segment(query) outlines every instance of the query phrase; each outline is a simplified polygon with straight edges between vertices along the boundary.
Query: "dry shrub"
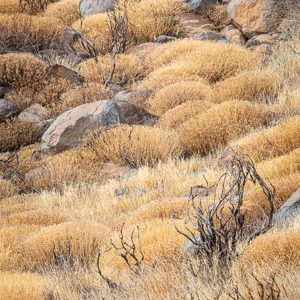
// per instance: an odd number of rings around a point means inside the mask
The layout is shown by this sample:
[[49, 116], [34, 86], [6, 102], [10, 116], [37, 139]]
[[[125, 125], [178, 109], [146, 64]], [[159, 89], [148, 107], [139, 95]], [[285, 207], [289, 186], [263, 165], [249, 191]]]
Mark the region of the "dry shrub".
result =
[[[117, 56], [116, 61], [116, 68], [113, 77], [113, 82], [122, 83], [131, 83], [137, 80], [143, 76], [144, 72], [144, 67], [140, 59], [133, 55], [126, 55], [122, 54]], [[110, 75], [111, 71], [111, 58], [108, 54], [107, 56], [99, 57], [97, 62], [93, 59], [88, 60], [80, 64], [81, 72], [82, 76], [88, 81], [93, 81], [104, 84]]]
[[278, 92], [280, 85], [282, 81], [281, 77], [277, 74], [271, 71], [249, 71], [230, 78], [215, 85], [213, 91], [211, 98], [212, 101], [218, 103], [225, 101], [232, 100], [254, 101], [261, 102], [267, 102], [276, 97], [276, 93]]
[[300, 90], [293, 90], [295, 91], [290, 91], [286, 92], [279, 96], [279, 100], [278, 101], [274, 106], [277, 112], [286, 117], [294, 115], [300, 115]]
[[33, 179], [29, 178], [25, 183], [26, 187], [30, 190], [38, 191], [55, 189], [60, 190], [66, 185], [77, 183], [86, 183], [100, 178], [99, 172], [103, 163], [100, 158], [96, 157], [89, 151], [83, 151], [74, 149], [76, 150], [69, 150], [48, 158], [41, 169], [36, 174]]
[[111, 99], [114, 93], [110, 90], [105, 88], [103, 84], [95, 82], [90, 82], [83, 85], [73, 89], [69, 90], [60, 97], [60, 103], [56, 103], [51, 109], [51, 115], [59, 115], [66, 111], [83, 104], [101, 100]]
[[230, 141], [256, 128], [268, 125], [271, 120], [269, 110], [264, 106], [242, 101], [228, 101], [215, 106], [214, 106], [204, 113], [197, 116], [181, 125], [178, 130], [182, 138], [183, 144], [189, 153], [197, 153], [204, 155], [226, 145]]
[[128, 126], [115, 128], [106, 132], [101, 133], [92, 143], [90, 146], [94, 152], [96, 156], [107, 161], [111, 161], [119, 163], [126, 163], [133, 167], [139, 167], [143, 165], [153, 166], [160, 161], [165, 161], [170, 158], [182, 156], [182, 148], [177, 134], [173, 132], [169, 132], [158, 128], [154, 128], [143, 126], [130, 127]]
[[216, 29], [220, 29], [223, 28], [230, 23], [230, 19], [228, 19], [227, 10], [227, 4], [217, 4], [215, 5], [210, 5], [206, 11], [205, 10], [205, 15], [213, 24], [216, 28]]
[[2, 14], [0, 20], [0, 30], [1, 34], [0, 39], [0, 51], [16, 50], [23, 51], [36, 51], [48, 48], [53, 44], [63, 30], [64, 29], [63, 25], [59, 20], [55, 18], [35, 16], [30, 16], [23, 14]]
[[77, 263], [87, 266], [91, 266], [95, 261], [98, 251], [108, 240], [110, 233], [109, 229], [100, 223], [84, 221], [79, 221], [77, 222], [68, 222], [43, 228], [37, 233], [32, 235], [24, 242], [21, 254], [24, 258], [23, 264], [28, 268], [33, 269], [40, 270], [45, 267], [59, 264], [64, 262], [54, 258], [54, 251], [58, 257], [65, 254], [65, 258], [70, 265]]
[[12, 151], [16, 150], [22, 146], [25, 146], [37, 142], [41, 136], [41, 130], [39, 126], [34, 123], [17, 119], [13, 119], [10, 123], [4, 123], [0, 124], [0, 152]]
[[155, 0], [145, 0], [139, 1], [133, 0], [135, 1], [129, 1], [127, 8], [129, 25], [129, 37], [136, 43], [141, 43], [155, 40], [160, 35], [166, 34], [167, 35], [178, 35], [181, 30], [180, 26], [174, 21], [174, 18], [180, 15], [184, 12], [185, 8], [183, 1], [179, 0], [167, 0], [163, 1]]
[[232, 143], [231, 146], [234, 150], [240, 153], [245, 153], [249, 155], [253, 159], [257, 162], [274, 157], [283, 155], [299, 147], [300, 147], [300, 116], [296, 116], [288, 119], [282, 122], [278, 125], [258, 132], [253, 133], [239, 140]]
[[197, 101], [191, 102], [189, 101], [187, 102], [177, 106], [174, 108], [169, 110], [161, 116], [157, 123], [158, 126], [164, 128], [173, 129], [177, 129], [180, 125], [189, 120], [193, 118], [197, 115], [199, 115], [205, 112], [213, 106], [213, 104], [207, 101]]
[[154, 90], [163, 88], [169, 85], [175, 84], [179, 82], [186, 81], [202, 82], [207, 84], [207, 81], [195, 74], [190, 74], [189, 70], [185, 69], [185, 63], [175, 63], [158, 69], [149, 74], [146, 79], [136, 84], [136, 88], [139, 90], [154, 89]]
[[3, 14], [9, 14], [18, 13], [20, 11], [19, 0], [2, 0], [0, 3], [0, 13]]
[[183, 82], [178, 82], [174, 84], [167, 86], [156, 93], [154, 97], [149, 100], [149, 111], [154, 114], [161, 116], [169, 110], [185, 102], [190, 101], [205, 100], [210, 91], [210, 87], [202, 81], [194, 82], [196, 81], [181, 81]]
[[0, 299], [26, 300], [36, 300], [45, 299], [47, 292], [47, 277], [45, 276], [35, 274], [25, 273], [0, 272]]
[[47, 17], [60, 19], [59, 20], [65, 25], [70, 25], [74, 22], [80, 18], [79, 4], [77, 0], [63, 0], [49, 5], [48, 6], [44, 15]]
[[152, 52], [149, 59], [149, 67], [154, 70], [162, 66], [173, 63], [179, 64], [181, 71], [190, 75], [196, 75], [205, 78], [211, 82], [215, 82], [226, 79], [246, 71], [252, 70], [259, 66], [260, 60], [256, 54], [236, 45], [226, 45], [219, 43], [213, 43], [205, 41], [196, 41], [188, 39], [184, 39], [171, 42], [156, 48]]
[[7, 217], [2, 219], [0, 223], [2, 227], [3, 226], [17, 226], [30, 225], [47, 226], [66, 222], [69, 220], [68, 216], [62, 214], [57, 212], [53, 212], [44, 210], [30, 210], [32, 211], [14, 213]]
[[16, 188], [11, 182], [0, 178], [0, 200], [5, 198], [10, 197], [16, 194], [17, 193], [17, 189]]
[[261, 162], [258, 166], [258, 168], [262, 174], [266, 177], [270, 178], [274, 177], [283, 176], [290, 174], [294, 172], [299, 172], [300, 170], [300, 148], [297, 148], [289, 153], [278, 157]]
[[289, 268], [295, 267], [299, 267], [300, 253], [299, 240], [300, 228], [289, 228], [291, 229], [280, 230], [276, 230], [261, 236], [253, 241], [244, 251], [240, 259], [241, 267], [249, 272], [249, 269], [254, 271], [260, 270], [260, 272], [265, 271], [277, 274], [288, 271]]
[[[275, 208], [277, 211], [299, 187], [300, 173], [298, 172], [296, 173], [291, 173], [288, 175], [284, 176], [284, 174], [270, 178], [272, 184], [276, 190], [274, 202]], [[259, 219], [263, 218], [269, 207], [268, 201], [266, 196], [260, 188], [254, 187], [253, 189], [249, 190], [245, 196], [245, 200], [243, 206], [246, 211], [247, 217], [247, 222], [255, 223]]]
[[10, 86], [17, 89], [26, 87], [32, 89], [39, 89], [41, 84], [45, 79], [47, 68], [46, 63], [41, 60], [30, 54], [8, 54], [0, 56], [0, 75], [1, 73], [0, 82], [0, 86]]
[[[81, 32], [86, 39], [89, 40], [98, 52], [99, 54], [104, 55], [110, 52], [112, 39], [110, 31], [109, 31], [107, 14], [103, 13], [101, 14], [97, 14], [88, 16], [82, 20], [79, 20], [72, 24], [72, 27], [79, 32]], [[79, 42], [74, 44], [74, 48], [80, 53], [84, 54], [88, 54]]]

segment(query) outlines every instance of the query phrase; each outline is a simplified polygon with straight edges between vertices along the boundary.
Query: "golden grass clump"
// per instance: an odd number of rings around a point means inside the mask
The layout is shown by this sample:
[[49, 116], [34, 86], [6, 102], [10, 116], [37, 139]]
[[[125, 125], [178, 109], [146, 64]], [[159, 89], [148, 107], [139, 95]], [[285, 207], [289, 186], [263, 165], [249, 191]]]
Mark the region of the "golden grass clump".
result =
[[131, 39], [136, 43], [140, 43], [152, 41], [155, 41], [159, 35], [178, 35], [182, 30], [179, 25], [174, 22], [174, 18], [182, 14], [186, 9], [182, 0], [167, 0], [163, 1], [155, 0], [143, 0], [141, 1], [129, 1], [127, 7], [129, 26], [129, 34]]
[[50, 190], [52, 189], [61, 190], [66, 185], [76, 183], [85, 183], [90, 182], [98, 178], [99, 180], [99, 172], [104, 162], [89, 151], [74, 150], [68, 150], [47, 159], [42, 166], [32, 177], [28, 177], [25, 181], [26, 187], [34, 191]]
[[180, 125], [198, 115], [205, 112], [213, 106], [214, 105], [210, 102], [206, 101], [196, 101], [192, 102], [188, 101], [169, 110], [161, 116], [157, 123], [158, 126], [164, 128], [173, 129], [177, 129]]
[[261, 236], [253, 241], [244, 251], [240, 259], [241, 268], [249, 271], [249, 269], [254, 270], [264, 270], [270, 272], [276, 272], [276, 274], [285, 272], [290, 268], [299, 267], [300, 252], [299, 241], [300, 228], [289, 228], [291, 229], [278, 230], [274, 230], [271, 232]]
[[278, 125], [258, 132], [255, 132], [239, 140], [232, 143], [231, 146], [235, 151], [242, 153], [248, 154], [251, 158], [257, 162], [278, 156], [280, 156], [293, 150], [300, 147], [300, 116], [295, 116], [283, 121]]
[[19, 147], [28, 145], [37, 142], [41, 135], [41, 129], [34, 123], [20, 120], [16, 119], [12, 119], [14, 120], [8, 123], [4, 123], [0, 124], [0, 152], [4, 152], [17, 150]]
[[41, 60], [30, 54], [6, 54], [1, 56], [0, 61], [0, 75], [1, 73], [0, 82], [0, 86], [10, 86], [18, 89], [24, 87], [29, 87], [34, 90], [40, 88], [41, 83], [45, 80], [47, 69], [47, 64]]
[[37, 300], [44, 299], [47, 294], [47, 290], [48, 280], [46, 276], [28, 273], [0, 272], [0, 299], [26, 300]]
[[154, 114], [161, 116], [169, 110], [183, 103], [188, 101], [205, 100], [210, 91], [210, 87], [200, 80], [201, 81], [186, 81], [178, 82], [174, 84], [167, 86], [156, 93], [154, 97], [149, 100], [149, 111]]
[[65, 26], [70, 25], [80, 18], [79, 4], [78, 1], [74, 0], [64, 0], [48, 5], [46, 10], [43, 16], [56, 18], [59, 19]]
[[215, 85], [213, 91], [211, 98], [212, 101], [218, 103], [225, 101], [232, 100], [254, 101], [259, 102], [268, 102], [274, 98], [279, 89], [282, 82], [281, 77], [277, 74], [271, 71], [248, 71], [220, 82]]
[[52, 251], [56, 251], [57, 255], [60, 256], [60, 251], [69, 256], [70, 262], [72, 264], [80, 263], [86, 266], [92, 265], [96, 260], [98, 251], [107, 243], [110, 235], [110, 229], [99, 223], [84, 221], [78, 221], [74, 222], [68, 222], [50, 226], [43, 228], [38, 232], [29, 237], [24, 243], [21, 252], [24, 258], [23, 264], [26, 268], [40, 270], [45, 267], [61, 263], [56, 261]]
[[83, 104], [101, 100], [105, 100], [113, 98], [113, 92], [110, 90], [105, 88], [103, 84], [96, 82], [89, 82], [73, 89], [68, 90], [66, 93], [62, 94], [60, 98], [60, 102], [55, 104], [51, 109], [51, 115], [59, 115], [66, 111]]
[[6, 180], [0, 178], [0, 200], [5, 198], [10, 197], [18, 193], [16, 188], [10, 181]]
[[0, 19], [0, 23], [1, 41], [0, 45], [5, 48], [9, 50], [35, 51], [43, 49], [49, 48], [54, 41], [58, 38], [59, 34], [63, 31], [64, 27], [60, 20], [55, 18], [35, 16], [31, 16], [23, 14], [3, 14]]
[[219, 81], [223, 80], [249, 70], [253, 70], [259, 66], [260, 60], [256, 54], [236, 45], [226, 45], [219, 43], [213, 43], [205, 41], [195, 41], [188, 39], [183, 39], [171, 42], [154, 49], [150, 55], [149, 60], [149, 67], [155, 70], [159, 67], [165, 66], [173, 63], [179, 64], [182, 72], [191, 75], [197, 75], [206, 79], [213, 83]]
[[297, 90], [288, 91], [281, 94], [278, 101], [274, 106], [276, 110], [279, 113], [284, 116], [299, 115], [300, 115], [300, 89], [295, 89]]
[[[117, 56], [116, 61], [116, 68], [113, 77], [113, 82], [118, 82], [131, 83], [141, 78], [144, 74], [144, 67], [142, 62], [139, 58], [135, 56], [130, 54], [126, 55], [122, 54]], [[102, 57], [98, 57], [98, 63], [93, 59], [88, 60], [84, 62], [79, 65], [81, 69], [81, 75], [89, 82], [93, 81], [104, 84], [109, 77], [111, 72], [111, 57], [108, 55]]]
[[227, 5], [225, 4], [218, 4], [214, 5], [210, 5], [205, 12], [205, 16], [212, 22], [216, 29], [220, 29], [223, 28], [230, 23], [230, 19], [228, 18], [227, 11]]
[[161, 161], [165, 161], [170, 158], [180, 157], [182, 153], [182, 149], [178, 135], [174, 132], [169, 132], [162, 129], [143, 126], [130, 127], [129, 126], [115, 128], [106, 132], [101, 133], [92, 143], [91, 147], [96, 156], [107, 161], [111, 161], [123, 164], [124, 163], [129, 164], [134, 167], [139, 167], [143, 165], [153, 166], [154, 165]]
[[267, 107], [242, 101], [227, 101], [211, 108], [204, 113], [197, 116], [181, 125], [178, 129], [182, 139], [183, 144], [189, 153], [197, 153], [203, 155], [225, 146], [230, 141], [237, 138], [253, 129], [268, 125], [271, 120]]
[[19, 0], [2, 0], [0, 3], [0, 13], [3, 14], [9, 14], [18, 13], [20, 10]]

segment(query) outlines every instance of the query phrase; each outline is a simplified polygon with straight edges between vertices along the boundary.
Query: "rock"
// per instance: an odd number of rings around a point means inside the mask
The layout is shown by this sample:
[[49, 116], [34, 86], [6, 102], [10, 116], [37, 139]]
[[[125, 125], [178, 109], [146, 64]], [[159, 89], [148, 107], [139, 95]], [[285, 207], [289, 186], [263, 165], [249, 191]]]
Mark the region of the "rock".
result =
[[80, 0], [80, 5], [79, 3], [80, 8], [80, 12], [82, 17], [86, 17], [86, 16], [94, 14], [103, 13], [114, 8], [114, 4], [116, 3], [116, 0]]
[[161, 35], [157, 38], [156, 42], [161, 44], [176, 40], [176, 38], [171, 36], [163, 35]]
[[253, 34], [260, 33], [267, 33], [277, 25], [277, 21], [280, 19], [275, 17], [278, 12], [280, 0], [231, 0], [227, 8], [228, 17], [238, 26], [247, 37], [251, 37]]
[[218, 32], [214, 31], [207, 31], [209, 32], [205, 32], [192, 35], [192, 38], [195, 40], [212, 41], [217, 41], [226, 43], [230, 43], [229, 42], [224, 35]]
[[42, 166], [40, 167], [38, 167], [28, 172], [25, 176], [25, 182], [27, 186], [32, 187], [35, 182], [40, 179], [46, 176], [50, 176], [49, 171], [45, 168], [47, 167]]
[[185, 1], [190, 9], [193, 10], [200, 12], [202, 12], [206, 10], [210, 5], [213, 5], [217, 3], [219, 1], [217, 0], [185, 0]]
[[127, 91], [122, 91], [116, 94], [114, 98], [114, 101], [126, 101], [134, 105], [140, 109], [145, 110], [147, 110], [146, 104], [149, 99], [149, 98], [153, 96], [155, 92], [154, 90], [131, 90]]
[[22, 180], [22, 176], [17, 170], [13, 168], [8, 168], [10, 169], [7, 169], [4, 173], [2, 177], [4, 180], [8, 180], [12, 182], [13, 184], [17, 184], [21, 182]]
[[17, 105], [14, 104], [4, 99], [0, 99], [0, 123], [2, 123], [9, 119], [18, 115], [20, 111]]
[[83, 83], [83, 79], [80, 75], [80, 74], [64, 66], [60, 65], [55, 65], [50, 67], [47, 73], [47, 78], [50, 79], [52, 78], [57, 79], [65, 79], [72, 83], [78, 84], [82, 84]]
[[264, 44], [273, 44], [275, 41], [275, 37], [269, 34], [263, 34], [261, 35], [255, 36], [248, 40], [246, 44], [246, 48], [248, 48], [254, 46], [258, 46]]
[[226, 39], [231, 42], [231, 43], [240, 45], [244, 46], [246, 42], [244, 37], [242, 33], [239, 29], [233, 29], [228, 31], [224, 34]]
[[145, 103], [152, 93], [148, 91], [124, 91], [117, 94], [114, 99], [116, 103], [124, 113], [124, 119], [126, 124], [145, 124], [149, 125], [154, 123], [156, 121], [156, 117], [155, 117], [146, 111], [146, 105]]
[[60, 115], [42, 136], [42, 148], [44, 153], [48, 151], [57, 153], [62, 151], [82, 145], [85, 136], [92, 131], [107, 126], [120, 123], [124, 123], [124, 114], [120, 108], [115, 102], [107, 100], [101, 100], [103, 101], [98, 101], [81, 105], [74, 108]]
[[274, 220], [276, 225], [288, 225], [292, 223], [295, 217], [299, 216], [300, 214], [300, 189], [298, 189], [281, 207], [276, 214], [275, 213]]
[[248, 50], [256, 52], [261, 55], [264, 55], [262, 56], [268, 55], [272, 53], [272, 48], [270, 44], [261, 44], [263, 45], [253, 46], [248, 48]]
[[201, 33], [205, 31], [213, 30], [213, 26], [210, 22], [208, 18], [207, 18], [201, 14], [189, 13], [185, 13], [178, 18], [178, 21], [180, 25], [184, 30], [187, 34], [192, 34]]
[[37, 103], [35, 103], [28, 108], [23, 111], [19, 114], [18, 119], [31, 122], [41, 122], [47, 119], [48, 113], [47, 109], [45, 108], [41, 105]]

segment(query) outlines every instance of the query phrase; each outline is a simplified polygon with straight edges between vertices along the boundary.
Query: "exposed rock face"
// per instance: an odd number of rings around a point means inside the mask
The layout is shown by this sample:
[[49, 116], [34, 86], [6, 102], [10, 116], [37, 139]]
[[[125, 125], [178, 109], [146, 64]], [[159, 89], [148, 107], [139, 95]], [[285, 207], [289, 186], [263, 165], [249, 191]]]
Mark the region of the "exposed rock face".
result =
[[83, 104], [60, 115], [44, 134], [42, 137], [43, 151], [51, 151], [56, 153], [75, 147], [82, 145], [84, 137], [90, 132], [99, 128], [119, 123], [124, 123], [124, 114], [120, 108], [115, 102], [103, 100], [91, 103]]
[[176, 40], [176, 38], [171, 36], [163, 35], [159, 35], [156, 41], [156, 42], [161, 44]]
[[298, 189], [282, 206], [276, 214], [275, 217], [275, 223], [278, 225], [289, 225], [294, 219], [296, 217], [300, 215], [300, 189]]
[[215, 0], [186, 0], [186, 2], [189, 8], [193, 10], [200, 11], [204, 11], [209, 7], [207, 6], [215, 4], [219, 1]]
[[55, 65], [51, 67], [50, 68], [47, 74], [48, 79], [49, 78], [61, 79], [65, 79], [71, 82], [76, 84], [80, 84], [83, 82], [83, 78], [80, 75], [80, 74], [68, 68], [61, 65]]
[[246, 42], [245, 43], [245, 39], [243, 35], [240, 31], [241, 30], [235, 29], [233, 29], [228, 31], [224, 34], [226, 38], [226, 39], [230, 41], [231, 43], [240, 45], [244, 46]]
[[80, 3], [80, 12], [82, 17], [85, 17], [89, 15], [106, 12], [107, 11], [113, 9], [114, 5], [116, 2], [116, 0], [81, 0]]
[[23, 111], [22, 111], [18, 117], [18, 119], [31, 122], [39, 122], [43, 121], [47, 119], [48, 112], [46, 108], [45, 108], [41, 105], [37, 103], [32, 105], [31, 106]]
[[278, 20], [276, 17], [278, 11], [279, 5], [280, 0], [231, 0], [228, 6], [227, 12], [229, 17], [242, 31], [245, 35], [249, 37], [256, 33], [266, 33], [270, 31], [276, 24]]
[[218, 32], [214, 31], [207, 31], [209, 32], [205, 32], [192, 35], [192, 38], [195, 40], [212, 41], [217, 41], [225, 43], [229, 43], [229, 42], [224, 35]]
[[18, 107], [14, 104], [4, 99], [0, 99], [0, 123], [4, 122], [9, 119], [18, 115], [19, 113], [20, 112]]

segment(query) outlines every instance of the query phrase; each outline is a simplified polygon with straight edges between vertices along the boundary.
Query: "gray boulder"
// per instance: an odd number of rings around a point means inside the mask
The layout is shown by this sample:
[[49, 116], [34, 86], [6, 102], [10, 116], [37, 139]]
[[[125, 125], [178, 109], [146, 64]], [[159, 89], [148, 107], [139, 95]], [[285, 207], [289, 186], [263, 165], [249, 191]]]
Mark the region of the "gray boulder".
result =
[[204, 11], [211, 5], [215, 4], [219, 1], [217, 0], [186, 0], [186, 2], [188, 6], [191, 10], [194, 10], [199, 12]]
[[222, 34], [218, 32], [214, 31], [207, 31], [209, 32], [205, 32], [192, 35], [192, 37], [194, 40], [211, 41], [217, 41], [228, 44], [229, 43], [231, 43], [226, 39], [225, 35]]
[[2, 123], [9, 119], [18, 115], [20, 111], [17, 105], [14, 104], [4, 99], [0, 99], [0, 123]]
[[84, 104], [74, 108], [60, 115], [42, 136], [42, 148], [43, 152], [51, 152], [58, 153], [65, 150], [76, 147], [81, 146], [87, 134], [102, 127], [120, 123], [124, 123], [124, 113], [115, 102], [106, 100], [105, 100]]
[[298, 189], [281, 207], [275, 215], [274, 218], [276, 226], [277, 225], [288, 225], [293, 222], [294, 218], [300, 215], [300, 189]]
[[85, 17], [91, 15], [105, 12], [109, 10], [113, 9], [114, 5], [117, 1], [115, 0], [80, 0], [80, 12], [82, 17]]

